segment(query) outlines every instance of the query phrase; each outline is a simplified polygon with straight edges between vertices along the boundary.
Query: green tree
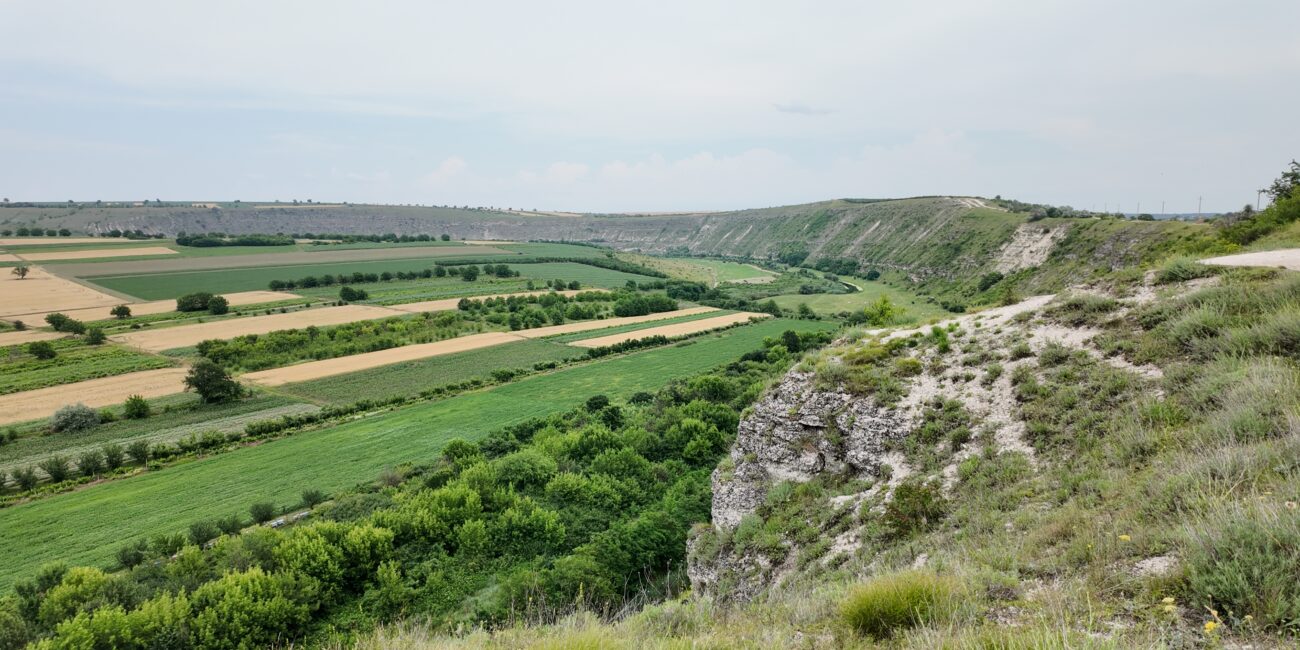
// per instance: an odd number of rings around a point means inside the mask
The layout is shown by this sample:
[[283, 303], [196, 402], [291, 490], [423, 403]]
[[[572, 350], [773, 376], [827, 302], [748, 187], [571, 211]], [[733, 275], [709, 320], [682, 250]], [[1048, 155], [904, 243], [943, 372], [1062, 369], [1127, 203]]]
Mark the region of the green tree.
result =
[[106, 336], [103, 330], [98, 327], [92, 327], [87, 330], [85, 340], [88, 345], [99, 345], [105, 342]]
[[252, 505], [249, 509], [250, 515], [254, 523], [262, 524], [274, 518], [276, 514], [277, 510], [274, 504], [267, 502], [259, 502]]
[[309, 617], [310, 609], [307, 603], [299, 602], [306, 587], [294, 583], [292, 576], [267, 574], [259, 567], [243, 572], [231, 573], [198, 588], [193, 594], [191, 632], [195, 648], [242, 648], [272, 647], [287, 638], [294, 638]]
[[50, 342], [46, 341], [36, 341], [27, 344], [27, 352], [32, 355], [41, 360], [48, 360], [57, 357], [57, 352]]
[[229, 302], [224, 296], [213, 296], [208, 302], [207, 310], [210, 314], [217, 315], [223, 315], [229, 313]]
[[151, 408], [147, 400], [138, 394], [128, 396], [124, 404], [123, 412], [125, 417], [129, 419], [143, 419], [148, 417], [151, 413]]
[[461, 269], [461, 279], [465, 281], [473, 281], [477, 279], [479, 275], [479, 270], [477, 266], [470, 265]]
[[26, 265], [18, 265], [13, 268], [11, 272], [13, 275], [17, 276], [19, 280], [25, 279], [30, 272], [30, 267]]
[[237, 399], [243, 395], [243, 387], [221, 366], [207, 359], [200, 359], [191, 368], [185, 379], [187, 389], [195, 391], [207, 403], [218, 403]]

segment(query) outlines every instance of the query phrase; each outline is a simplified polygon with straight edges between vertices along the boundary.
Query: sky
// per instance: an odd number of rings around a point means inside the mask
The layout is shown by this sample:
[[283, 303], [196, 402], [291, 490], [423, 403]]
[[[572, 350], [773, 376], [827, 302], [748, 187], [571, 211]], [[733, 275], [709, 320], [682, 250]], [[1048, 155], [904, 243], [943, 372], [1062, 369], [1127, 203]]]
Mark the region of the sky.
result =
[[0, 195], [15, 200], [303, 200], [466, 205], [597, 212], [731, 209], [800, 203], [840, 197], [882, 198], [937, 194], [1005, 197], [1099, 210], [1194, 212], [1239, 209], [1299, 154], [1300, 2], [1281, 0], [1142, 2], [1025, 0], [654, 2], [459, 2], [388, 0], [136, 1], [0, 0]]

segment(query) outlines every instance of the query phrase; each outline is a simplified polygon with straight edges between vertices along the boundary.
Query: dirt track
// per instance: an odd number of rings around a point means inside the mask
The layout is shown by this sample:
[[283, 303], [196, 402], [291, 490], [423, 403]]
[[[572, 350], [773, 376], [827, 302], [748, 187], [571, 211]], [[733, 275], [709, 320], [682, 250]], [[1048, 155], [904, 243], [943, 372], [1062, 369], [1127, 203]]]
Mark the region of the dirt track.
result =
[[1278, 250], [1222, 256], [1201, 260], [1202, 263], [1223, 266], [1268, 267], [1280, 267], [1292, 270], [1300, 270], [1300, 249], [1284, 249]]
[[187, 368], [164, 368], [90, 380], [0, 396], [0, 425], [47, 417], [63, 406], [80, 402], [95, 408], [121, 403], [131, 395], [138, 394], [148, 398], [183, 392]]
[[111, 340], [152, 352], [191, 346], [208, 339], [228, 339], [247, 334], [265, 334], [273, 331], [308, 327], [312, 325], [325, 326], [406, 315], [406, 313], [381, 307], [358, 305], [345, 305], [278, 314], [229, 319], [199, 324], [137, 331], [111, 336]]
[[670, 338], [703, 332], [749, 321], [754, 318], [766, 318], [770, 315], [763, 313], [740, 312], [733, 314], [673, 324], [571, 342], [570, 345], [589, 348], [611, 345], [625, 341], [660, 335]]
[[520, 341], [524, 339], [515, 333], [501, 332], [489, 332], [429, 343], [412, 345], [350, 356], [311, 362], [245, 374], [241, 379], [265, 386], [276, 386], [354, 372], [387, 365], [427, 358]]
[[31, 267], [28, 276], [21, 280], [7, 271], [0, 273], [0, 317], [11, 320], [20, 315], [120, 304], [121, 299], [68, 280], [54, 276], [39, 267]]
[[26, 261], [46, 261], [80, 259], [92, 259], [118, 257], [143, 256], [176, 255], [177, 251], [163, 247], [146, 247], [140, 248], [89, 249], [85, 250], [50, 252], [28, 252], [19, 251], [15, 254]]

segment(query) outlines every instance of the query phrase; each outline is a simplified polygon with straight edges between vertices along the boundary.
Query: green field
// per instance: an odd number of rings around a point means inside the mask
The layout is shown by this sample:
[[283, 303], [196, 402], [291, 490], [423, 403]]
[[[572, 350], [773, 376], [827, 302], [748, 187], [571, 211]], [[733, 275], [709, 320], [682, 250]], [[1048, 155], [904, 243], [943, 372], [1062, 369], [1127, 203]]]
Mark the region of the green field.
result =
[[562, 342], [569, 342], [601, 337], [614, 334], [645, 329], [727, 315], [735, 312], [731, 310], [716, 310], [713, 311], [647, 322], [637, 323], [549, 337], [544, 340]]
[[896, 305], [906, 310], [905, 316], [921, 321], [950, 315], [938, 305], [927, 303], [925, 299], [909, 292], [897, 289], [881, 283], [858, 278], [843, 278], [863, 289], [859, 292], [844, 294], [791, 294], [775, 296], [771, 299], [784, 309], [797, 309], [799, 304], [805, 303], [818, 314], [833, 315], [841, 312], [861, 310], [867, 305], [875, 302], [882, 296], [887, 296]]
[[416, 271], [432, 267], [435, 261], [444, 262], [449, 258], [409, 258], [405, 259], [341, 262], [287, 266], [221, 269], [184, 273], [154, 273], [137, 275], [92, 277], [87, 280], [109, 289], [147, 300], [174, 298], [187, 293], [202, 291], [221, 293], [267, 289], [270, 280], [288, 280], [311, 276], [357, 272]]
[[45, 360], [37, 359], [26, 353], [19, 354], [15, 345], [0, 349], [0, 355], [12, 360], [0, 361], [0, 395], [133, 372], [167, 367], [173, 364], [163, 357], [145, 354], [123, 347], [106, 344], [97, 346], [86, 345], [76, 344], [57, 346], [58, 352], [56, 358]]
[[487, 380], [495, 369], [530, 369], [534, 363], [564, 360], [585, 355], [585, 350], [547, 341], [532, 339], [513, 343], [415, 361], [401, 363], [343, 375], [283, 386], [281, 390], [307, 399], [343, 403], [348, 403], [363, 399], [382, 399], [401, 395], [409, 396], [434, 387], [478, 379]]
[[[427, 300], [526, 291], [528, 281], [532, 280], [536, 289], [544, 289], [546, 280], [562, 279], [568, 281], [577, 280], [585, 287], [615, 288], [624, 286], [629, 279], [639, 282], [653, 281], [657, 278], [569, 262], [555, 263], [511, 264], [503, 258], [502, 263], [521, 273], [521, 277], [501, 279], [481, 274], [476, 281], [466, 282], [457, 277], [429, 278], [368, 283], [348, 284], [369, 293], [368, 303], [385, 305]], [[339, 286], [293, 290], [300, 295], [320, 299], [325, 298], [334, 299], [338, 296]]]
[[117, 547], [134, 538], [181, 531], [192, 522], [245, 511], [251, 502], [268, 501], [284, 505], [296, 502], [302, 490], [313, 488], [331, 491], [373, 479], [381, 469], [404, 462], [430, 462], [450, 438], [478, 439], [495, 429], [533, 417], [573, 407], [595, 393], [623, 399], [637, 391], [654, 391], [673, 378], [693, 375], [729, 361], [758, 346], [764, 336], [775, 336], [787, 329], [810, 330], [829, 326], [813, 321], [774, 320], [710, 335], [692, 344], [658, 348], [529, 378], [487, 390], [453, 397], [225, 453], [137, 476], [0, 510], [0, 590], [47, 562], [59, 560], [74, 564], [110, 564]]
[[615, 288], [624, 286], [628, 280], [639, 282], [647, 282], [659, 280], [658, 278], [582, 264], [566, 262], [556, 263], [518, 264], [508, 265], [513, 269], [519, 271], [524, 279], [532, 278], [536, 280], [561, 279], [568, 281], [578, 280], [584, 287], [596, 287]]
[[762, 278], [774, 278], [778, 274], [761, 269], [749, 264], [712, 259], [692, 258], [667, 258], [673, 261], [702, 268], [713, 281], [712, 284], [732, 282], [749, 281]]

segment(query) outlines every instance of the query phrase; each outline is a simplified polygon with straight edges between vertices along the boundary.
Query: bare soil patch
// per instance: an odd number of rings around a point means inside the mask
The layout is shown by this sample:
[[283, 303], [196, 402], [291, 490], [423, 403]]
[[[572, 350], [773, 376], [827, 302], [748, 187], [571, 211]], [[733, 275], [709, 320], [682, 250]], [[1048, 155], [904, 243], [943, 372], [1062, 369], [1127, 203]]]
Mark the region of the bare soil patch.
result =
[[25, 279], [20, 279], [8, 272], [0, 273], [0, 317], [12, 320], [14, 316], [119, 304], [123, 302], [119, 298], [100, 292], [78, 283], [54, 276], [39, 267], [32, 267]]
[[350, 356], [303, 363], [290, 366], [244, 374], [241, 379], [266, 386], [276, 386], [365, 370], [377, 367], [499, 345], [524, 340], [517, 333], [503, 332], [486, 332], [440, 341], [406, 346]]
[[65, 334], [57, 332], [41, 330], [25, 330], [23, 331], [17, 331], [0, 333], [0, 347], [25, 344], [29, 342], [51, 340], [62, 338]]
[[47, 417], [63, 406], [79, 402], [97, 408], [121, 403], [131, 395], [138, 394], [148, 398], [183, 392], [187, 368], [165, 368], [96, 379], [0, 396], [0, 425]]
[[175, 250], [164, 247], [144, 247], [136, 248], [94, 249], [72, 251], [50, 252], [18, 252], [17, 254], [26, 261], [48, 261], [78, 259], [91, 259], [117, 257], [142, 256], [173, 255], [179, 254]]
[[[249, 291], [223, 294], [231, 307], [268, 303], [299, 298], [296, 294], [272, 291]], [[151, 315], [176, 311], [176, 301], [172, 299], [154, 301], [131, 303], [118, 302], [115, 304], [127, 304], [133, 316]], [[64, 310], [60, 312], [75, 319], [85, 321], [94, 321], [112, 318], [110, 306], [71, 310]], [[30, 319], [32, 323], [43, 322], [44, 317], [48, 312], [24, 315], [24, 318]]]
[[729, 326], [738, 323], [747, 322], [751, 319], [760, 319], [770, 317], [764, 313], [740, 312], [721, 316], [655, 327], [571, 342], [570, 345], [589, 348], [607, 346], [630, 340], [639, 339], [658, 335], [670, 338], [698, 333]]
[[640, 316], [627, 317], [569, 323], [561, 325], [544, 327], [518, 331], [513, 334], [526, 338], [541, 338], [558, 335], [595, 330], [631, 324], [661, 320], [709, 312], [718, 310], [711, 307], [695, 307]]
[[325, 326], [404, 315], [406, 313], [381, 307], [358, 305], [345, 305], [278, 314], [224, 320], [206, 323], [132, 332], [111, 336], [112, 340], [148, 351], [158, 351], [191, 346], [208, 339], [227, 339], [242, 335], [259, 334], [280, 330], [303, 328], [313, 325]]

